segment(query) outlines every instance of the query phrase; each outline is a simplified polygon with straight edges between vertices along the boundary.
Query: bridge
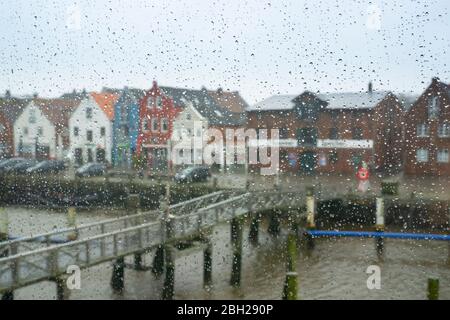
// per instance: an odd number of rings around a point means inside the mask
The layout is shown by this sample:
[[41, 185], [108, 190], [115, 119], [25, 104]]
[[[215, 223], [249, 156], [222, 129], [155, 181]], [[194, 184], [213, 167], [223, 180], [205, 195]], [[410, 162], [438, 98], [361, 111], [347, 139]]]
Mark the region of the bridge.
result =
[[[158, 260], [158, 251], [161, 269], [165, 263], [167, 281], [173, 280], [173, 259], [171, 252], [176, 244], [182, 241], [197, 239], [204, 241], [209, 230], [217, 224], [228, 222], [232, 224], [232, 239], [235, 256], [239, 256], [233, 263], [235, 271], [234, 282], [240, 282], [240, 254], [242, 247], [242, 226], [242, 218], [260, 211], [281, 208], [297, 208], [304, 205], [304, 196], [291, 192], [240, 192], [220, 191], [170, 206], [167, 211], [163, 209], [144, 212], [134, 212], [126, 216], [59, 230], [33, 236], [13, 239], [0, 243], [0, 291], [5, 299], [13, 297], [13, 290], [42, 281], [50, 280], [57, 282], [57, 297], [62, 299], [66, 295], [64, 281], [68, 267], [74, 264], [81, 269], [114, 260], [114, 268], [111, 284], [116, 291], [123, 290], [123, 274], [124, 262], [123, 257], [133, 255], [138, 262], [141, 253], [154, 249], [158, 250], [154, 260]], [[168, 299], [173, 293], [173, 283], [165, 294]], [[206, 278], [212, 277], [206, 273]]]
[[[279, 190], [253, 191], [240, 190], [235, 191], [219, 191], [173, 205], [163, 205], [157, 210], [141, 212], [137, 204], [137, 195], [129, 195], [127, 209], [129, 215], [27, 237], [10, 238], [8, 241], [0, 242], [0, 293], [3, 299], [13, 299], [15, 290], [42, 281], [55, 281], [58, 299], [64, 299], [68, 293], [65, 281], [69, 267], [74, 265], [81, 269], [112, 261], [114, 265], [110, 283], [114, 291], [120, 293], [124, 288], [124, 256], [134, 256], [134, 267], [138, 270], [151, 270], [156, 274], [165, 275], [162, 297], [166, 299], [172, 299], [174, 291], [174, 255], [181, 250], [193, 246], [201, 245], [204, 251], [203, 272], [204, 286], [211, 284], [212, 278], [212, 247], [209, 236], [212, 227], [222, 223], [231, 223], [232, 265], [230, 284], [234, 286], [240, 286], [242, 252], [243, 224], [244, 218], [251, 218], [249, 237], [257, 240], [260, 217], [260, 213], [279, 209], [287, 213], [293, 229], [288, 235], [287, 248], [288, 271], [286, 275], [286, 283], [296, 283], [291, 277], [296, 277], [295, 266], [295, 239], [292, 231], [302, 222], [305, 228], [303, 234], [307, 249], [314, 246], [313, 239], [319, 237], [364, 237], [375, 238], [377, 252], [382, 253], [384, 244], [383, 238], [450, 241], [450, 235], [417, 234], [384, 232], [385, 203], [396, 206], [402, 202], [416, 205], [422, 203], [423, 199], [412, 200], [386, 196], [369, 195], [346, 198], [342, 195], [318, 192], [314, 195], [310, 189], [299, 192], [283, 192]], [[316, 202], [338, 198], [350, 201], [375, 202], [376, 212], [376, 220], [375, 231], [354, 231], [316, 230], [315, 225]], [[142, 266], [142, 254], [153, 250], [155, 253], [152, 268]], [[283, 295], [287, 298], [297, 296], [294, 284], [288, 293]]]

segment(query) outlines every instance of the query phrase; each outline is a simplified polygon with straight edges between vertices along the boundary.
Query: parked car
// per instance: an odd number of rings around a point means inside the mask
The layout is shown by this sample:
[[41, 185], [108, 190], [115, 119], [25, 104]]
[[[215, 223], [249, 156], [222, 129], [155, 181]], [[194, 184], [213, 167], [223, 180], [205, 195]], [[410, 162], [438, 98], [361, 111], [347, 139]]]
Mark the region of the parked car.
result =
[[196, 182], [207, 181], [208, 178], [211, 177], [211, 173], [209, 168], [204, 166], [192, 166], [194, 167], [189, 167], [182, 170], [175, 175], [174, 180], [179, 183], [186, 182]]
[[0, 163], [0, 173], [5, 172], [9, 169], [8, 168], [12, 167], [26, 160], [23, 158], [11, 158], [6, 160], [5, 160]]
[[76, 170], [76, 176], [80, 177], [93, 176], [99, 176], [104, 175], [106, 171], [106, 167], [104, 164], [100, 163], [87, 163]]
[[12, 166], [6, 168], [5, 170], [7, 173], [24, 174], [25, 174], [27, 169], [32, 167], [39, 163], [39, 161], [35, 159], [25, 159], [25, 160], [18, 163]]
[[27, 169], [26, 173], [32, 174], [30, 173], [56, 173], [62, 171], [64, 171], [66, 168], [64, 161], [58, 160], [45, 160], [40, 162], [36, 165]]

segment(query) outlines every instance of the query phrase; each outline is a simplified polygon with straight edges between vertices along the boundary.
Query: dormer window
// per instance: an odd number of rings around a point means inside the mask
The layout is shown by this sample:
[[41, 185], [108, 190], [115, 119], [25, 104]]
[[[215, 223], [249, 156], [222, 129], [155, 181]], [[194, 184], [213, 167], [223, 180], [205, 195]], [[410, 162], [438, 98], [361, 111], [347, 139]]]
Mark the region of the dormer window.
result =
[[92, 109], [91, 107], [87, 107], [85, 111], [86, 111], [86, 119], [92, 119]]
[[428, 99], [428, 116], [430, 119], [434, 119], [438, 117], [439, 115], [439, 101], [437, 96], [433, 96]]
[[34, 109], [30, 109], [29, 116], [29, 123], [33, 124], [36, 123], [36, 110]]
[[156, 99], [156, 106], [159, 110], [160, 109], [163, 107], [162, 98], [161, 96], [157, 96]]

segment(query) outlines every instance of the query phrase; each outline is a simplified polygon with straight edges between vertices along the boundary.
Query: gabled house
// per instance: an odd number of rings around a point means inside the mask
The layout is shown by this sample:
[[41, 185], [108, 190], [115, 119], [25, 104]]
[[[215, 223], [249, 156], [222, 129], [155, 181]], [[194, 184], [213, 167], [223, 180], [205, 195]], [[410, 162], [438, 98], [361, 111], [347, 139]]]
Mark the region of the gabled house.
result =
[[[231, 100], [226, 101], [225, 97], [220, 100], [223, 106], [204, 88], [198, 90], [179, 88], [161, 87], [168, 96], [172, 97], [176, 105], [180, 106], [183, 110], [174, 121], [174, 133], [172, 140], [177, 158], [178, 163], [183, 162], [197, 164], [202, 164], [203, 156], [203, 149], [209, 141], [206, 135], [208, 129], [215, 129], [221, 132], [223, 139], [224, 148], [226, 144], [226, 130], [229, 129], [245, 128], [245, 118], [238, 112], [231, 112]], [[221, 170], [235, 166], [234, 163], [225, 164], [226, 150], [224, 149], [219, 156], [224, 166], [215, 163], [215, 167], [220, 167]], [[245, 144], [235, 147], [234, 153], [245, 153]], [[181, 139], [183, 138], [189, 138], [194, 143], [186, 143], [189, 139]], [[233, 155], [233, 159], [236, 159], [237, 155]], [[203, 144], [198, 143], [203, 139]], [[178, 161], [183, 158], [185, 161]]]
[[64, 159], [68, 152], [69, 146], [69, 128], [68, 124], [70, 116], [79, 103], [79, 100], [61, 99], [48, 99], [34, 98], [26, 106], [16, 120], [14, 124], [14, 136], [15, 156], [31, 157], [39, 159]]
[[81, 100], [78, 106], [74, 111], [69, 121], [70, 137], [70, 152], [71, 158], [75, 164], [80, 165], [87, 162], [100, 162], [111, 163], [112, 159], [112, 131], [114, 115], [114, 106], [118, 99], [118, 95], [109, 93], [93, 93], [88, 94], [85, 99]]
[[405, 118], [405, 156], [406, 160], [405, 165], [405, 174], [410, 175], [423, 175], [446, 176], [450, 176], [450, 86], [442, 82], [437, 78], [433, 78], [431, 83], [419, 97], [407, 112]]
[[136, 155], [144, 160], [146, 167], [151, 173], [160, 172], [168, 172], [171, 166], [169, 162], [170, 137], [172, 136], [173, 128], [173, 119], [177, 116], [181, 109], [175, 105], [174, 100], [166, 94], [164, 90], [158, 86], [155, 80], [152, 87], [146, 91], [139, 104], [139, 131], [136, 148]]
[[139, 89], [126, 88], [121, 91], [118, 99], [114, 106], [114, 110], [113, 133], [112, 162], [114, 166], [130, 168], [132, 164], [132, 156], [135, 154], [137, 146], [137, 140], [139, 132], [139, 117], [140, 101], [144, 95], [144, 91]]
[[14, 146], [14, 124], [16, 120], [19, 116], [25, 107], [30, 101], [26, 99], [22, 99], [14, 98], [8, 96], [4, 98], [0, 98], [0, 159], [5, 158], [13, 157], [15, 153]]
[[397, 172], [402, 168], [403, 132], [402, 128], [403, 116], [403, 105], [395, 95], [389, 92], [373, 91], [371, 83], [366, 92], [322, 93], [305, 92], [299, 95], [283, 95], [270, 97], [248, 108], [248, 127], [256, 129], [279, 129], [280, 165], [282, 171], [304, 174], [309, 174], [317, 172], [328, 173], [354, 173], [363, 161], [369, 164], [372, 169], [379, 171]]

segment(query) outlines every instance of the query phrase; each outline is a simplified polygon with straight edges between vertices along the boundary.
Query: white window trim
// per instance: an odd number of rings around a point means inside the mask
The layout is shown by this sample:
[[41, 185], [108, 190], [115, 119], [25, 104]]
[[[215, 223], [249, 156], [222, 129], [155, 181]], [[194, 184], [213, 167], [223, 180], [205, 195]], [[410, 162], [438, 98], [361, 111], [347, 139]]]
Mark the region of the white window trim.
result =
[[450, 123], [446, 122], [439, 124], [438, 133], [438, 137], [441, 138], [449, 138], [450, 136]]
[[[429, 160], [429, 151], [426, 149], [420, 149], [416, 150], [416, 161], [419, 163], [427, 163]], [[420, 152], [422, 151], [424, 152], [423, 156], [424, 156], [423, 158], [419, 156], [419, 152]], [[426, 158], [425, 160], [425, 156], [426, 154]]]
[[[168, 118], [161, 118], [161, 132], [168, 132], [169, 130], [169, 122]], [[167, 129], [164, 129], [164, 123], [165, 121], [167, 125]]]
[[150, 121], [151, 121], [150, 126], [151, 124], [151, 128], [150, 128], [152, 132], [156, 132], [160, 131], [158, 129], [158, 126], [155, 130], [155, 125], [154, 125], [155, 123], [157, 127], [158, 125], [158, 119], [156, 118], [151, 118]]
[[[449, 163], [449, 150], [447, 149], [439, 149], [437, 155], [437, 162], [440, 163]], [[445, 155], [446, 153], [446, 157], [444, 159], [443, 155]]]
[[[429, 137], [429, 128], [428, 124], [418, 124], [416, 128], [416, 133], [417, 137]], [[419, 129], [420, 127], [420, 131]]]

